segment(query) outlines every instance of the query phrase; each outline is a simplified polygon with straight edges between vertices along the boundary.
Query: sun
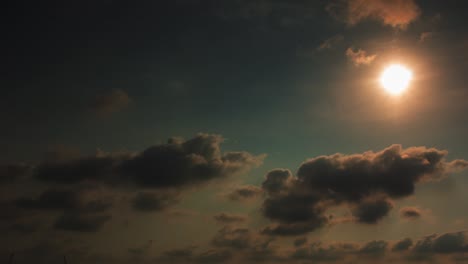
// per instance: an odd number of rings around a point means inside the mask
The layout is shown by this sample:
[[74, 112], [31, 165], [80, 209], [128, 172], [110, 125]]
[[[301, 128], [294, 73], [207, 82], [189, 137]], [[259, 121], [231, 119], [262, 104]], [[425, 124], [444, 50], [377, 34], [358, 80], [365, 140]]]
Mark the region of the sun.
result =
[[398, 64], [394, 64], [387, 67], [383, 72], [380, 78], [380, 82], [383, 87], [386, 91], [392, 95], [399, 95], [403, 93], [408, 87], [412, 79], [413, 75], [412, 71], [402, 65]]

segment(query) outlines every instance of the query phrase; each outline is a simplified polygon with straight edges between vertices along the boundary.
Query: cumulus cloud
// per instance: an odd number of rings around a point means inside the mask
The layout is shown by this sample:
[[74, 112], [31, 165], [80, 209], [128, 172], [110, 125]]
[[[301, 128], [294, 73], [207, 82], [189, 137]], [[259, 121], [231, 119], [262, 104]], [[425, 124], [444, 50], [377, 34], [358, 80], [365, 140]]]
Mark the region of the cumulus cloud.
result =
[[217, 214], [213, 217], [218, 223], [223, 224], [228, 224], [244, 222], [247, 220], [247, 217], [243, 215], [235, 214], [219, 213], [221, 214]]
[[369, 224], [375, 224], [389, 213], [394, 206], [392, 200], [410, 196], [415, 192], [416, 184], [426, 181], [439, 181], [455, 170], [459, 170], [463, 161], [451, 162], [444, 160], [448, 152], [432, 148], [420, 147], [413, 147], [405, 149], [400, 145], [393, 145], [378, 152], [369, 151], [359, 154], [337, 154], [326, 156], [321, 156], [307, 160], [298, 169], [297, 176], [293, 176], [289, 170], [277, 169], [269, 172], [266, 176], [262, 186], [267, 195], [263, 203], [262, 214], [276, 224], [266, 227], [262, 232], [271, 235], [300, 235], [320, 228], [330, 223], [330, 217], [326, 213], [328, 209], [334, 206], [346, 206], [350, 208], [356, 221]]
[[358, 204], [353, 210], [353, 214], [357, 219], [360, 223], [375, 224], [384, 217], [387, 216], [393, 207], [393, 203], [387, 198], [383, 197], [368, 197]]
[[109, 182], [113, 184], [125, 183], [148, 188], [161, 189], [176, 188], [203, 183], [214, 179], [227, 177], [248, 170], [261, 164], [265, 155], [255, 156], [247, 152], [231, 152], [221, 153], [220, 145], [223, 141], [222, 137], [218, 135], [200, 134], [189, 140], [173, 138], [166, 143], [150, 147], [140, 153], [135, 154], [129, 153], [98, 153], [94, 156], [84, 157], [67, 161], [47, 162], [38, 165], [35, 175], [40, 181], [67, 184], [71, 184], [89, 181], [98, 182]]
[[96, 97], [94, 101], [91, 105], [91, 109], [99, 116], [107, 116], [114, 113], [122, 110], [128, 106], [132, 101], [126, 92], [120, 89], [115, 89], [106, 94], [102, 94]]
[[352, 26], [357, 24], [362, 21], [368, 19], [373, 19], [381, 22], [386, 25], [403, 29], [407, 27], [409, 24], [417, 19], [421, 13], [421, 10], [415, 0], [335, 0], [327, 6], [327, 11], [334, 17]]
[[374, 61], [377, 56], [376, 54], [370, 55], [369, 56], [365, 50], [359, 49], [356, 51], [353, 50], [353, 48], [348, 48], [346, 51], [346, 55], [348, 59], [356, 65], [356, 66], [367, 65], [371, 64]]
[[250, 200], [256, 198], [262, 194], [262, 189], [256, 186], [250, 185], [246, 185], [240, 187], [229, 193], [227, 197], [231, 200], [234, 201], [241, 201]]

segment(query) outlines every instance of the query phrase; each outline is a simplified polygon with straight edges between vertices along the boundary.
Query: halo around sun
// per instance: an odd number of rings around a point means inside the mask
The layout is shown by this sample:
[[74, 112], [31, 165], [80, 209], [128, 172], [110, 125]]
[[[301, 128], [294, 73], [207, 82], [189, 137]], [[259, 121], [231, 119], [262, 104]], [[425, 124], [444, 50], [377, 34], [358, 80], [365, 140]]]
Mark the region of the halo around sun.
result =
[[402, 65], [398, 64], [392, 64], [385, 69], [382, 74], [380, 78], [380, 82], [383, 87], [386, 91], [392, 95], [399, 95], [403, 93], [408, 87], [413, 77], [413, 73], [409, 69]]

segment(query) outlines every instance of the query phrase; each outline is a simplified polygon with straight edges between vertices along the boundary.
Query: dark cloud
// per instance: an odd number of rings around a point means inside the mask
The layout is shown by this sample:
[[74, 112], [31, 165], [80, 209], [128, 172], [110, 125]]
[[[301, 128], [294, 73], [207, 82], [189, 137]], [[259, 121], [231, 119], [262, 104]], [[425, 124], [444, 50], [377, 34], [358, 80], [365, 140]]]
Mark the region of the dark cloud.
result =
[[177, 201], [177, 194], [171, 193], [144, 192], [140, 192], [133, 198], [131, 202], [132, 204], [132, 208], [137, 211], [143, 212], [147, 212], [160, 211], [176, 203]]
[[29, 175], [32, 169], [32, 167], [28, 165], [20, 163], [16, 163], [18, 164], [6, 164], [0, 165], [0, 184], [9, 183], [11, 183], [22, 178]]
[[368, 55], [369, 54], [365, 51], [361, 49], [356, 50], [355, 52], [353, 48], [348, 48], [345, 53], [348, 59], [356, 66], [367, 65], [371, 64], [375, 59], [377, 56], [376, 54]]
[[299, 248], [294, 251], [291, 255], [290, 258], [294, 260], [303, 260], [315, 262], [334, 262], [339, 260], [343, 261], [346, 257], [348, 255], [357, 253], [359, 249], [359, 245], [352, 243], [332, 243], [327, 245], [317, 242], [318, 243], [313, 243], [307, 247]]
[[83, 212], [101, 212], [105, 211], [111, 207], [111, 202], [106, 200], [87, 197], [85, 191], [79, 190], [63, 189], [65, 190], [57, 189], [51, 189], [43, 192], [41, 195], [36, 198], [21, 198], [16, 201], [16, 205], [25, 209], [48, 210], [66, 210], [71, 211], [71, 210]]
[[97, 153], [95, 156], [77, 158], [72, 160], [67, 160], [47, 161], [38, 165], [35, 172], [35, 176], [38, 180], [52, 183], [71, 184], [80, 183], [86, 181], [102, 181], [112, 176], [115, 169], [122, 160], [130, 157], [118, 157], [106, 154]]
[[231, 200], [236, 201], [240, 201], [249, 200], [257, 197], [261, 195], [262, 191], [262, 189], [256, 186], [249, 185], [245, 185], [238, 188], [228, 194], [228, 198]]
[[369, 224], [375, 224], [384, 217], [387, 216], [390, 211], [393, 207], [393, 203], [388, 199], [384, 197], [372, 197], [365, 199], [356, 206], [353, 211], [353, 215], [356, 217], [358, 222]]
[[54, 225], [54, 228], [59, 229], [70, 231], [85, 232], [97, 232], [105, 223], [111, 219], [111, 215], [99, 214], [93, 214], [71, 213], [65, 213], [57, 219]]
[[434, 253], [443, 254], [460, 253], [464, 253], [468, 252], [467, 234], [464, 230], [463, 232], [447, 233], [439, 236], [435, 235], [432, 235], [418, 241], [415, 245], [413, 249], [414, 252], [419, 253], [433, 254]]
[[388, 242], [380, 240], [378, 241], [371, 241], [365, 244], [359, 251], [359, 253], [364, 254], [380, 255], [385, 253], [386, 249], [388, 245]]
[[[31, 211], [40, 217], [60, 213], [62, 214], [55, 222], [54, 227], [59, 229], [88, 232], [94, 232], [98, 230], [109, 220], [111, 215], [110, 210], [112, 198], [136, 190], [136, 194], [130, 201], [132, 208], [141, 212], [160, 211], [172, 205], [178, 201], [179, 195], [186, 187], [203, 184], [212, 180], [222, 179], [245, 172], [261, 164], [265, 155], [255, 156], [246, 152], [230, 152], [222, 153], [220, 148], [223, 138], [218, 135], [200, 134], [189, 140], [173, 138], [166, 143], [151, 147], [140, 153], [131, 153], [125, 152], [107, 153], [99, 151], [94, 155], [89, 156], [69, 155], [61, 155], [61, 150], [55, 155], [49, 155], [47, 160], [37, 165], [31, 173], [40, 184], [57, 186], [57, 188], [46, 190], [34, 197], [23, 196], [8, 202], [12, 209], [1, 213], [10, 219], [22, 219]], [[2, 171], [5, 179], [14, 179], [28, 171], [31, 166], [21, 166], [5, 166]], [[240, 220], [225, 215], [218, 217], [219, 221], [229, 221]], [[238, 195], [253, 196], [247, 191], [238, 191]], [[260, 188], [248, 187], [254, 193], [258, 192]], [[102, 194], [97, 190], [102, 188]]]
[[121, 171], [124, 176], [137, 184], [141, 186], [153, 188], [163, 188], [180, 187], [202, 183], [214, 179], [227, 177], [237, 173], [246, 171], [261, 164], [264, 156], [255, 156], [246, 152], [229, 152], [222, 154], [220, 148], [223, 138], [218, 135], [199, 134], [197, 137], [186, 141], [179, 139], [170, 139], [168, 143], [152, 147], [134, 157], [123, 162], [121, 167]]
[[252, 241], [252, 236], [249, 229], [243, 228], [235, 228], [225, 227], [220, 230], [216, 234], [212, 241], [212, 244], [217, 247], [223, 247], [241, 249], [248, 248]]
[[409, 249], [413, 244], [413, 243], [412, 239], [408, 238], [402, 240], [397, 242], [392, 248], [392, 251], [405, 251]]
[[303, 237], [305, 238], [298, 238], [294, 240], [294, 246], [296, 247], [300, 247], [306, 244], [308, 240], [306, 239], [308, 238]]
[[379, 152], [369, 151], [361, 154], [320, 156], [306, 161], [301, 165], [295, 178], [288, 170], [278, 169], [272, 171], [267, 174], [262, 186], [267, 195], [263, 203], [262, 212], [265, 217], [277, 223], [264, 229], [262, 233], [274, 235], [300, 235], [325, 226], [329, 221], [326, 211], [333, 206], [347, 206], [351, 209], [356, 221], [364, 223], [375, 224], [390, 212], [393, 207], [392, 200], [409, 196], [413, 194], [417, 183], [425, 181], [436, 181], [444, 178], [450, 173], [462, 169], [465, 161], [448, 162], [444, 160], [448, 152], [431, 148], [415, 147], [404, 149], [399, 145], [393, 145]]
[[199, 254], [194, 259], [196, 262], [201, 263], [223, 263], [231, 259], [232, 258], [232, 254], [230, 251], [226, 250], [214, 250], [212, 249]]
[[421, 13], [421, 11], [415, 0], [395, 0], [391, 1], [385, 0], [337, 0], [331, 2], [327, 7], [327, 11], [334, 17], [345, 22], [349, 25], [355, 25], [363, 20], [369, 19], [373, 19], [381, 21], [385, 25], [396, 27], [403, 29], [407, 27], [412, 22], [418, 18]]
[[421, 217], [423, 213], [422, 210], [416, 207], [405, 207], [401, 209], [400, 210], [400, 215], [402, 218], [411, 219], [416, 219]]
[[293, 180], [293, 178], [292, 174], [289, 170], [281, 169], [276, 169], [269, 172], [268, 173], [265, 178], [264, 182], [262, 183], [262, 187], [268, 194], [273, 195], [281, 192], [287, 190], [290, 184]]
[[75, 209], [81, 206], [79, 196], [80, 195], [76, 192], [68, 190], [60, 190], [53, 189], [43, 192], [38, 198], [22, 198], [17, 201], [17, 205], [20, 207], [31, 209], [59, 210], [71, 209]]
[[223, 224], [228, 224], [244, 222], [247, 220], [247, 217], [243, 215], [233, 214], [221, 213], [219, 214], [218, 214], [213, 217], [218, 223]]
[[126, 92], [120, 89], [110, 91], [109, 93], [97, 96], [93, 103], [92, 102], [91, 108], [97, 115], [102, 116], [107, 116], [114, 113], [124, 109], [129, 105], [132, 101]]
[[261, 164], [264, 159], [264, 155], [256, 156], [246, 152], [229, 152], [222, 154], [220, 148], [223, 139], [220, 135], [199, 134], [195, 138], [185, 141], [181, 139], [170, 139], [167, 143], [151, 147], [139, 154], [123, 153], [98, 153], [94, 156], [86, 157], [70, 160], [53, 162], [49, 161], [39, 164], [35, 174], [36, 178], [42, 181], [66, 184], [72, 184], [87, 181], [98, 181], [113, 184], [129, 183], [143, 187], [160, 189], [182, 187], [206, 182], [213, 179], [227, 177], [237, 173], [246, 171]]
[[322, 156], [308, 160], [302, 164], [298, 171], [298, 179], [311, 188], [320, 192], [333, 192], [339, 198], [347, 200], [359, 200], [374, 193], [383, 193], [393, 198], [405, 197], [414, 193], [416, 183], [423, 181], [438, 180], [446, 176], [453, 168], [452, 163], [444, 161], [448, 152], [432, 148], [420, 147], [414, 147], [403, 149], [401, 145], [393, 145], [379, 152], [366, 152], [362, 154], [345, 155], [339, 154], [328, 156]]

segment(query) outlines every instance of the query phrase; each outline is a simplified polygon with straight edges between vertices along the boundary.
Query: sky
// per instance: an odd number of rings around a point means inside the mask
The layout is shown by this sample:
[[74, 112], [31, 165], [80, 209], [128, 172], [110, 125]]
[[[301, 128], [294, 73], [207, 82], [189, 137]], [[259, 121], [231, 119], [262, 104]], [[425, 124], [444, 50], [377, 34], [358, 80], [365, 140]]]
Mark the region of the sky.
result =
[[[468, 263], [468, 109], [468, 39], [466, 7], [462, 1], [412, 0], [171, 0], [148, 1], [88, 0], [80, 1], [9, 1], [1, 10], [2, 44], [0, 115], [3, 124], [0, 133], [0, 259], [5, 263], [158, 263], [169, 264], [248, 263]], [[409, 84], [399, 95], [388, 92], [380, 76], [392, 65], [401, 65], [411, 73]]]

